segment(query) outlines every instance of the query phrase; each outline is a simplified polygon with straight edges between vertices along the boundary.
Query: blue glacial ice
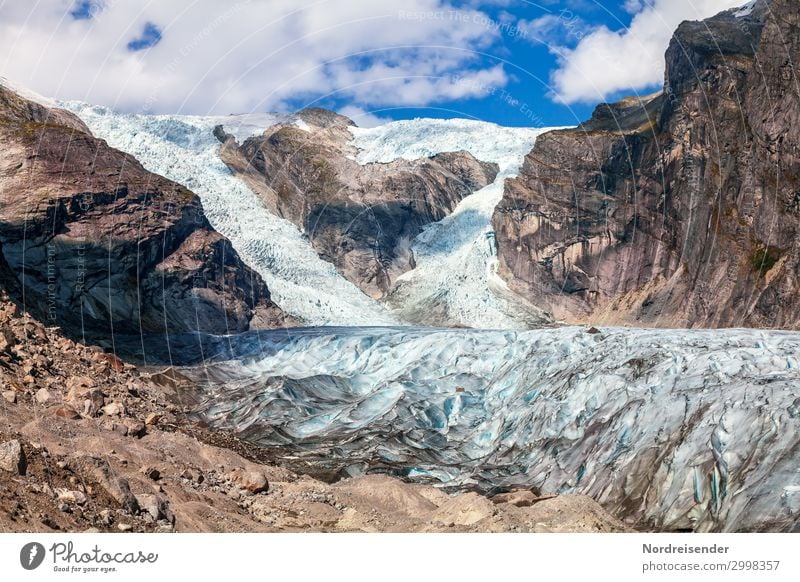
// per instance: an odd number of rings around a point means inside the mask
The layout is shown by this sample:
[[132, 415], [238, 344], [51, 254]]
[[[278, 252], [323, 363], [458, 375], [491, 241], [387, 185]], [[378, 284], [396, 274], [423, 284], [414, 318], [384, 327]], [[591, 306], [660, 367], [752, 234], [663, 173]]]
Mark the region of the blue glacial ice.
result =
[[202, 386], [197, 414], [214, 427], [235, 432], [248, 441], [268, 446], [284, 446], [300, 457], [340, 467], [346, 473], [386, 471], [449, 486], [485, 490], [522, 485], [539, 487], [544, 492], [589, 494], [615, 514], [642, 526], [671, 530], [719, 531], [796, 528], [800, 519], [800, 334], [743, 330], [687, 331], [611, 329], [593, 335], [580, 328], [571, 327], [531, 331], [504, 331], [397, 328], [311, 329], [217, 338], [217, 347], [205, 346], [206, 354], [217, 353], [202, 365], [184, 370]]

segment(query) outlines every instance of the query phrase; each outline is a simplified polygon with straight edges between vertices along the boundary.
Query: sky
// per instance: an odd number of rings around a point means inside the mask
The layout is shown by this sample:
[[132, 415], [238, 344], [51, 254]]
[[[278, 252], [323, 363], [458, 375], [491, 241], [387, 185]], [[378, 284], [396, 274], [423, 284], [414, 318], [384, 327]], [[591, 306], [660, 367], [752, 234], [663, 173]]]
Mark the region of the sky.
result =
[[362, 127], [389, 120], [419, 117], [467, 117], [512, 126], [548, 127], [574, 125], [589, 117], [596, 103], [658, 90], [663, 80], [664, 54], [673, 30], [682, 20], [697, 20], [743, 4], [746, 0], [450, 0], [111, 0], [0, 0], [0, 75], [50, 98], [85, 101], [123, 111], [198, 115], [297, 110], [309, 106], [328, 107], [351, 117]]

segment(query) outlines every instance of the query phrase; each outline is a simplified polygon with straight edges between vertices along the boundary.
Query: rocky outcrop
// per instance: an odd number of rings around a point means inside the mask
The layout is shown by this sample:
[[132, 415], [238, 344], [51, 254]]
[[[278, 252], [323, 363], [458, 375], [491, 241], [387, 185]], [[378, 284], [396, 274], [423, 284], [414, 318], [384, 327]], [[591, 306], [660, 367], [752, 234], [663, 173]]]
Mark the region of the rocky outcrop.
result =
[[357, 153], [348, 128], [353, 122], [345, 117], [320, 109], [308, 109], [297, 114], [302, 126], [287, 122], [270, 128], [263, 134], [239, 144], [219, 127], [215, 133], [222, 142], [221, 156], [228, 166], [259, 195], [271, 211], [293, 222], [305, 232], [320, 256], [335, 265], [343, 275], [373, 297], [382, 297], [400, 275], [415, 266], [410, 244], [427, 224], [440, 220], [452, 212], [460, 200], [493, 181], [498, 173], [498, 165], [480, 162], [467, 152], [441, 153], [430, 158], [412, 161], [396, 160], [390, 163], [361, 165], [355, 160]]
[[110, 338], [112, 334], [199, 331], [222, 333], [242, 331], [254, 325], [266, 327], [282, 323], [282, 314], [270, 300], [270, 293], [259, 276], [242, 263], [229, 241], [214, 231], [206, 219], [199, 199], [184, 187], [145, 170], [135, 159], [109, 147], [105, 142], [94, 138], [84, 124], [71, 113], [33, 102], [0, 85], [0, 139], [3, 145], [0, 167], [0, 270], [5, 288], [27, 308], [51, 324], [63, 326], [71, 335]]
[[654, 96], [598, 106], [591, 120], [572, 130], [557, 131], [540, 136], [517, 179], [507, 182], [505, 194], [494, 215], [501, 272], [514, 290], [562, 320], [657, 326], [721, 327], [730, 326], [799, 328], [800, 322], [800, 87], [793, 64], [800, 61], [800, 11], [791, 0], [760, 0], [748, 16], [729, 11], [702, 22], [684, 22], [675, 33], [666, 55], [666, 79], [664, 91]]

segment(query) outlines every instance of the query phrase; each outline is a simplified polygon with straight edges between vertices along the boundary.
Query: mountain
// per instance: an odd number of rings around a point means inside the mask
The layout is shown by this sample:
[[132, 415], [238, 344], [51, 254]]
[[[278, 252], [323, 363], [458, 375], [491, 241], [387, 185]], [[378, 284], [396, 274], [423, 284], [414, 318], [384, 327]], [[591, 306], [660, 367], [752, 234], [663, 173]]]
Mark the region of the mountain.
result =
[[72, 113], [26, 97], [0, 83], [0, 139], [5, 147], [0, 161], [0, 246], [9, 281], [7, 288], [23, 305], [49, 324], [62, 326], [74, 338], [89, 336], [113, 342], [114, 334], [129, 334], [198, 331], [225, 333], [284, 324], [284, 316], [271, 300], [269, 291], [260, 277], [243, 263], [229, 241], [211, 228], [198, 197], [183, 186], [145, 170], [134, 158], [114, 149], [92, 135], [88, 128]]
[[391, 325], [399, 322], [386, 309], [341, 275], [333, 264], [322, 259], [310, 243], [309, 237], [294, 224], [270, 211], [262, 199], [227, 167], [220, 157], [221, 144], [215, 135], [218, 125], [242, 142], [277, 124], [292, 121], [288, 118], [267, 114], [250, 114], [215, 117], [127, 114], [83, 103], [69, 102], [62, 105], [75, 113], [100, 137], [139, 160], [148, 170], [167, 177], [197, 193], [202, 200], [204, 214], [215, 229], [229, 239], [245, 262], [265, 280], [274, 300], [284, 312], [306, 325]]
[[800, 162], [800, 91], [792, 64], [800, 59], [800, 13], [790, 0], [759, 1], [745, 9], [727, 11], [702, 22], [685, 22], [677, 29], [666, 53], [666, 81], [661, 94], [598, 106], [591, 120], [576, 128], [544, 134], [526, 158], [518, 178], [509, 181], [494, 214], [501, 274], [515, 292], [564, 321], [678, 327], [800, 327]]
[[[134, 158], [95, 138], [76, 116], [31, 93], [0, 86], [0, 282], [0, 477], [0, 530], [25, 532], [377, 531], [628, 531], [590, 499], [578, 496], [544, 497], [526, 489], [490, 499], [470, 491], [454, 495], [385, 475], [362, 475], [332, 483], [308, 475], [330, 476], [324, 470], [245, 443], [233, 436], [198, 426], [186, 412], [197, 397], [194, 382], [172, 368], [137, 368], [85, 340], [116, 348], [130, 344], [130, 335], [158, 333], [190, 339], [187, 348], [197, 350], [199, 338], [292, 322], [270, 301], [270, 290], [205, 216], [224, 220], [224, 203], [247, 203], [246, 190], [218, 159], [213, 129], [220, 120], [149, 120], [167, 131], [176, 149], [152, 149], [141, 158], [151, 166], [154, 156], [176, 155], [169, 173], [195, 172], [207, 194], [208, 210], [189, 188], [147, 170]], [[260, 269], [271, 258], [273, 267], [301, 266], [278, 271], [277, 281], [298, 277], [281, 289], [311, 314], [331, 315], [306, 292], [322, 281], [328, 294], [342, 293], [340, 315], [381, 316], [369, 298], [349, 283], [276, 217], [270, 221], [261, 203], [242, 213], [233, 213], [221, 224], [250, 226], [253, 215], [274, 231], [253, 230], [249, 240], [234, 230], [238, 242], [252, 240], [279, 252], [248, 255]], [[241, 136], [270, 122], [263, 116], [239, 116], [232, 130]], [[181, 353], [164, 351], [158, 355], [171, 364], [181, 360]], [[274, 337], [291, 338], [283, 329]], [[137, 132], [121, 132], [133, 140]]]
[[[529, 327], [547, 320], [540, 311], [511, 292], [495, 272], [496, 262], [491, 234], [491, 213], [502, 195], [504, 179], [513, 176], [543, 129], [502, 127], [491, 123], [460, 119], [418, 119], [388, 123], [374, 128], [357, 128], [347, 118], [321, 110], [306, 110], [295, 115], [255, 114], [204, 117], [196, 116], [127, 114], [79, 102], [61, 104], [79, 116], [99, 137], [140, 160], [147, 169], [183, 184], [201, 197], [206, 214], [213, 227], [230, 239], [247, 264], [265, 278], [276, 304], [305, 325], [395, 325], [401, 323], [499, 328]], [[327, 197], [332, 201], [310, 223], [308, 202]], [[298, 165], [301, 152], [316, 162], [317, 169]], [[284, 184], [285, 199], [276, 196], [276, 183]], [[392, 285], [381, 299], [376, 298], [389, 281]], [[340, 192], [331, 184], [342, 183]], [[323, 165], [332, 171], [318, 172]]]
[[[797, 473], [800, 333], [756, 329], [664, 330], [641, 326], [796, 325], [796, 141], [797, 92], [791, 71], [800, 25], [789, 3], [773, 0], [680, 27], [667, 54], [667, 85], [661, 94], [603, 105], [577, 130], [508, 129], [477, 121], [416, 119], [363, 129], [327, 110], [211, 117], [125, 114], [82, 103], [54, 104], [27, 92], [3, 89], [0, 99], [0, 389], [0, 528], [129, 530], [524, 531], [566, 530], [799, 531], [800, 501]], [[140, 349], [148, 350], [146, 370], [107, 354], [103, 347]], [[635, 329], [554, 325], [547, 312], [561, 320], [643, 324]], [[138, 333], [169, 333], [168, 350], [147, 349]], [[309, 327], [264, 331], [293, 318]]]

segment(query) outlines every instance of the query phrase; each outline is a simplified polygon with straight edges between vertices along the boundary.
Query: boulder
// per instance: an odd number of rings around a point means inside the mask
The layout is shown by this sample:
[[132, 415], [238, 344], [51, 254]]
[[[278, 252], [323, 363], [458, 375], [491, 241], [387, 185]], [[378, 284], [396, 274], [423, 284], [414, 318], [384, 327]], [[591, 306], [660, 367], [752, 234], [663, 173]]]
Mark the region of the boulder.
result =
[[112, 402], [102, 407], [103, 414], [107, 416], [119, 416], [125, 414], [125, 408], [123, 404], [118, 402]]
[[55, 416], [68, 420], [77, 420], [81, 418], [77, 411], [71, 407], [67, 405], [60, 405], [54, 412]]
[[122, 422], [127, 431], [127, 435], [133, 437], [140, 438], [145, 435], [146, 431], [145, 423], [137, 419], [126, 419]]
[[261, 471], [253, 470], [235, 469], [230, 476], [233, 481], [238, 484], [241, 488], [250, 493], [255, 494], [267, 491], [269, 486], [267, 478]]
[[25, 475], [27, 463], [24, 451], [18, 440], [12, 440], [0, 445], [0, 470], [17, 475]]
[[58, 501], [68, 503], [74, 505], [85, 505], [88, 501], [87, 497], [83, 492], [75, 490], [60, 489], [56, 488], [55, 491]]
[[174, 516], [170, 510], [168, 502], [161, 496], [153, 494], [137, 494], [136, 498], [141, 511], [150, 515], [156, 521], [163, 519], [174, 521]]
[[55, 395], [46, 388], [42, 388], [36, 392], [35, 396], [35, 400], [40, 404], [44, 405], [51, 404], [57, 400]]

